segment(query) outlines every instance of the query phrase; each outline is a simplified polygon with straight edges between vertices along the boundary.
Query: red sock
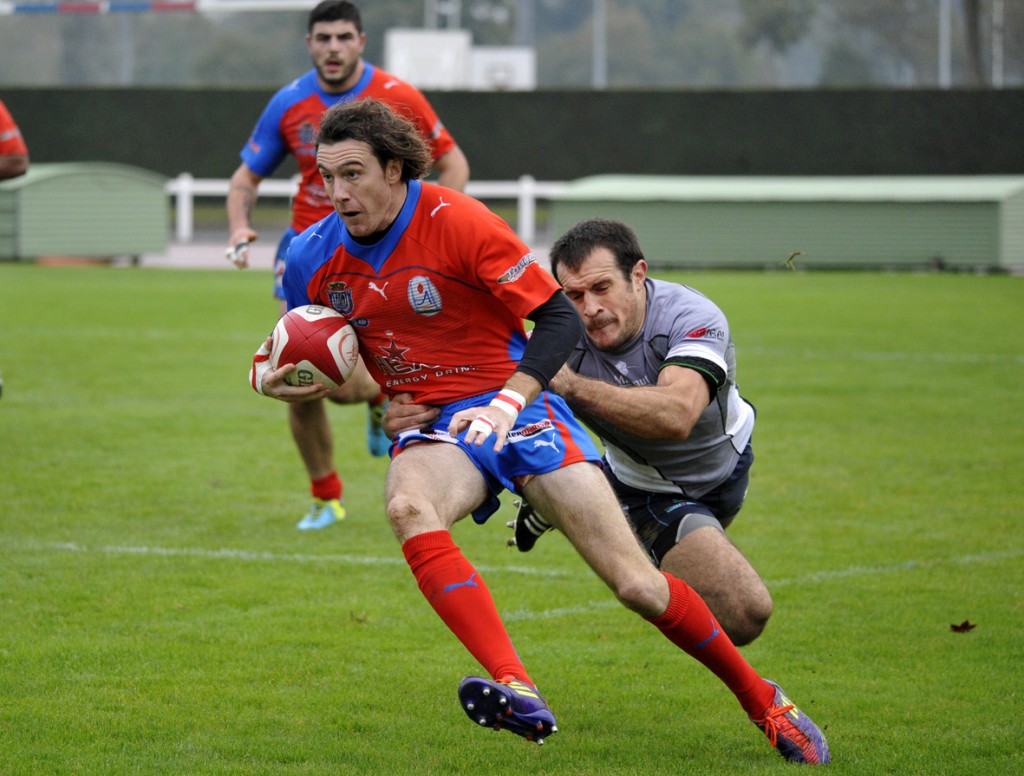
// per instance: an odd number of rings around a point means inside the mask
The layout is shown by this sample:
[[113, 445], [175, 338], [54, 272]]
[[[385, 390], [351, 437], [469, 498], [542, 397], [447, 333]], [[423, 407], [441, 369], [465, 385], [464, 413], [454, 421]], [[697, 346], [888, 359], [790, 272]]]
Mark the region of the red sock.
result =
[[448, 627], [494, 679], [500, 679], [509, 675], [533, 684], [517, 655], [487, 587], [457, 546], [448, 531], [434, 531], [412, 537], [403, 544], [402, 550], [424, 596]]
[[327, 501], [335, 499], [340, 500], [342, 496], [343, 486], [341, 481], [336, 472], [333, 472], [323, 477], [311, 480], [311, 492], [314, 498], [323, 501]]
[[762, 679], [740, 654], [699, 595], [683, 581], [663, 572], [669, 584], [670, 600], [667, 610], [660, 616], [649, 620], [671, 641], [710, 670], [729, 687], [748, 714], [760, 720], [774, 699], [774, 688]]

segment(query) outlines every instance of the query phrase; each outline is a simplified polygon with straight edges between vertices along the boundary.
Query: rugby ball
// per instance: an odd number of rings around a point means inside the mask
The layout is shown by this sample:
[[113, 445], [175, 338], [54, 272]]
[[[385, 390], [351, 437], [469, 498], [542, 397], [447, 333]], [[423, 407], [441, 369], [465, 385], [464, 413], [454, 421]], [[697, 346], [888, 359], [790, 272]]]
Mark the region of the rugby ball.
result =
[[286, 384], [304, 386], [320, 383], [331, 389], [343, 384], [354, 371], [358, 358], [358, 341], [354, 330], [345, 318], [333, 309], [318, 305], [308, 305], [292, 309], [280, 318], [273, 331], [270, 363], [274, 369], [290, 363], [297, 367], [285, 377]]

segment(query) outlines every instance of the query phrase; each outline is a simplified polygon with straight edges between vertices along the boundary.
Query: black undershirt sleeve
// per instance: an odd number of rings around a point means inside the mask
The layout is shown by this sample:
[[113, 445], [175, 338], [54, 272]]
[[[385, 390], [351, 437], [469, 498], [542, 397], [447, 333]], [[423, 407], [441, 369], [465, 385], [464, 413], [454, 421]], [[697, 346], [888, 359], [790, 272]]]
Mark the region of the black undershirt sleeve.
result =
[[687, 357], [676, 357], [667, 359], [662, 365], [662, 367], [670, 365], [693, 369], [703, 377], [708, 386], [712, 400], [727, 383], [727, 373], [717, 364], [710, 360], [692, 356]]
[[569, 355], [584, 333], [583, 324], [575, 308], [561, 290], [555, 292], [549, 300], [535, 309], [528, 317], [535, 325], [517, 370], [529, 375], [540, 382], [542, 389], [546, 389], [550, 381], [565, 362]]

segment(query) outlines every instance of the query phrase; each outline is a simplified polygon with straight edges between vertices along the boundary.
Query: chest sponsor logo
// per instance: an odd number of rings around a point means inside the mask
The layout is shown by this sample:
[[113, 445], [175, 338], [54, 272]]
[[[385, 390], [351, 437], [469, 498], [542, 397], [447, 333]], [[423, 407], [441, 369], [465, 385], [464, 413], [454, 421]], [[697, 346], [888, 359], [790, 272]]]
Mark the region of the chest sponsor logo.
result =
[[385, 378], [384, 386], [388, 388], [397, 388], [425, 382], [433, 378], [440, 378], [474, 371], [477, 367], [471, 366], [448, 367], [440, 365], [430, 365], [407, 358], [408, 347], [401, 346], [394, 338], [391, 332], [387, 333], [391, 338], [388, 346], [379, 346], [378, 351], [372, 355], [373, 364]]
[[707, 327], [701, 327], [688, 332], [685, 336], [686, 338], [699, 339], [706, 339], [725, 340], [725, 333], [721, 328]]
[[498, 284], [512, 283], [519, 279], [528, 267], [535, 262], [535, 258], [532, 253], [528, 253], [519, 260], [514, 266], [510, 268], [497, 279]]
[[439, 291], [430, 279], [425, 276], [419, 275], [410, 279], [408, 287], [408, 299], [412, 308], [417, 314], [429, 317], [442, 311], [442, 303]]
[[343, 281], [334, 281], [327, 284], [327, 294], [331, 307], [336, 311], [346, 317], [352, 313], [353, 309], [352, 289]]

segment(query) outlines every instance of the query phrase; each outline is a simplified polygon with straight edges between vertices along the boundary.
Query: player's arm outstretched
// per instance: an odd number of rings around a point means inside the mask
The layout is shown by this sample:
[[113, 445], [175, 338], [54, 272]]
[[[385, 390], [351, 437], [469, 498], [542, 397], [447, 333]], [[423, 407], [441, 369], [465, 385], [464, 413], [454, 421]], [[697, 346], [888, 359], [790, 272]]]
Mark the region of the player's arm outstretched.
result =
[[243, 161], [231, 177], [226, 202], [228, 221], [229, 241], [225, 256], [240, 269], [248, 267], [249, 244], [258, 238], [258, 234], [251, 225], [252, 214], [258, 197], [258, 186], [264, 178], [253, 171]]
[[493, 433], [496, 438], [494, 446], [495, 452], [500, 451], [504, 445], [508, 434], [513, 428], [521, 410], [539, 396], [543, 386], [532, 376], [516, 370], [489, 405], [463, 410], [453, 416], [448, 429], [449, 434], [455, 436], [468, 425], [468, 429], [464, 441], [468, 444], [479, 446]]
[[572, 304], [560, 289], [527, 317], [535, 324], [518, 367], [488, 406], [463, 410], [453, 416], [448, 430], [453, 436], [469, 425], [465, 442], [479, 446], [493, 433], [497, 436], [494, 449], [497, 453], [504, 445], [508, 432], [514, 427], [520, 411], [538, 397], [565, 362], [583, 332], [583, 323]]
[[580, 376], [566, 366], [562, 368], [551, 382], [550, 388], [564, 398], [572, 408], [605, 421], [627, 432], [646, 439], [686, 439], [712, 398], [708, 384], [702, 373], [690, 368], [666, 364], [660, 371], [656, 385], [626, 387]]

